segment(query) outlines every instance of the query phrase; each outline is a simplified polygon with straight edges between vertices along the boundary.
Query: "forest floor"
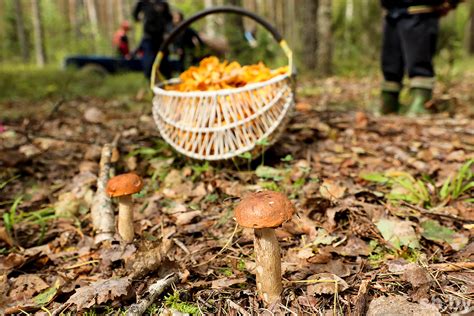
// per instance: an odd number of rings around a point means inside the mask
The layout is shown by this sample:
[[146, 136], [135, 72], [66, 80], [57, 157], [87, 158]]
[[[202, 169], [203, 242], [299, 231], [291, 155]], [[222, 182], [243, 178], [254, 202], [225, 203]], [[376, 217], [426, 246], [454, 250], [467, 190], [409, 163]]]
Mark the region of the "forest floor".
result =
[[[136, 302], [155, 281], [173, 272], [179, 277], [148, 309], [146, 314], [245, 315], [270, 314], [256, 295], [252, 231], [238, 227], [233, 219], [233, 210], [238, 200], [248, 192], [269, 189], [284, 192], [297, 207], [297, 216], [276, 230], [282, 251], [283, 287], [282, 302], [272, 311], [290, 315], [364, 315], [370, 305], [369, 315], [379, 315], [388, 310], [399, 315], [430, 315], [472, 312], [474, 295], [474, 199], [474, 119], [473, 77], [439, 86], [432, 107], [445, 111], [440, 114], [415, 118], [400, 116], [375, 116], [364, 110], [376, 103], [378, 82], [367, 79], [332, 78], [301, 83], [295, 112], [286, 132], [278, 143], [248, 165], [215, 165], [189, 160], [175, 153], [159, 137], [151, 116], [149, 102], [77, 97], [58, 102], [49, 100], [3, 102], [0, 107], [0, 209], [3, 219], [0, 229], [0, 308], [5, 314], [68, 315], [118, 315]], [[113, 165], [116, 174], [132, 171], [144, 177], [145, 187], [134, 199], [136, 240], [125, 246], [119, 242], [94, 245], [90, 208], [96, 187], [102, 146], [112, 141], [118, 133], [119, 158]]]

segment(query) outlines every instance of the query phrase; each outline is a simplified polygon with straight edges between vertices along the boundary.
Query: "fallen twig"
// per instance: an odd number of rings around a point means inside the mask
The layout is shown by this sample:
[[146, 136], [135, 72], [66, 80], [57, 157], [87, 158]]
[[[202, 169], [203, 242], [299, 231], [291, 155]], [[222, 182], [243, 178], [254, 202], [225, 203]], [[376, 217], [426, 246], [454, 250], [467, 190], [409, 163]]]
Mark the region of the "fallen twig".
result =
[[461, 222], [472, 223], [474, 223], [474, 221], [472, 220], [466, 219], [455, 215], [442, 213], [436, 212], [437, 211], [428, 210], [418, 206], [412, 205], [402, 200], [401, 205], [402, 205], [417, 211], [426, 215], [429, 215], [443, 218], [447, 218]]
[[446, 272], [452, 272], [470, 269], [474, 269], [474, 262], [457, 262], [453, 263], [449, 263], [431, 264], [429, 266], [430, 268]]
[[147, 309], [155, 300], [158, 295], [162, 293], [165, 289], [178, 280], [178, 276], [174, 273], [172, 273], [159, 280], [151, 285], [146, 293], [144, 298], [138, 300], [136, 304], [131, 305], [127, 312], [126, 316], [139, 316], [143, 314]]
[[250, 316], [250, 313], [249, 313], [242, 307], [231, 300], [229, 299], [227, 299], [227, 303], [229, 306], [231, 308], [237, 311], [238, 312], [243, 316]]
[[355, 307], [354, 308], [354, 315], [357, 316], [361, 316], [365, 315], [368, 296], [367, 295], [367, 290], [370, 280], [363, 280], [360, 285], [356, 299]]
[[111, 161], [113, 150], [117, 145], [120, 135], [119, 133], [110, 144], [105, 144], [102, 149], [99, 175], [97, 181], [97, 191], [95, 195], [91, 209], [92, 222], [96, 232], [95, 243], [99, 243], [103, 241], [113, 239], [115, 231], [115, 218], [110, 197], [105, 193], [111, 167]]
[[57, 113], [62, 105], [65, 104], [66, 100], [65, 98], [62, 98], [57, 101], [56, 101], [47, 117], [41, 121], [41, 122], [34, 130], [35, 132], [40, 130], [44, 127], [45, 123], [52, 119], [54, 115], [55, 114]]
[[223, 253], [232, 242], [234, 236], [237, 231], [238, 227], [238, 224], [236, 224], [233, 232], [228, 240], [221, 250], [209, 260], [205, 261], [193, 266], [194, 267], [198, 267], [209, 263], [216, 259], [219, 255]]

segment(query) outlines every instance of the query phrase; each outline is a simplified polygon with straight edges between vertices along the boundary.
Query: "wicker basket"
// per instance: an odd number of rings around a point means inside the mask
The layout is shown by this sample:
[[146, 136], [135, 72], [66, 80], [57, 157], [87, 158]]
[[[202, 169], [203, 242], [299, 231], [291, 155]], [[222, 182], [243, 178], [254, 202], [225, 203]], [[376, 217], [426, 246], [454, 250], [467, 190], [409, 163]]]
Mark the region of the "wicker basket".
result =
[[[152, 74], [152, 86], [155, 96], [153, 100], [153, 116], [162, 137], [177, 151], [189, 157], [201, 160], [221, 160], [233, 158], [249, 151], [255, 153], [260, 151], [259, 145], [265, 141], [266, 145], [273, 144], [284, 129], [288, 120], [289, 112], [294, 105], [292, 54], [286, 43], [276, 31], [265, 21], [252, 13], [236, 7], [217, 7], [199, 13], [184, 22], [176, 28], [162, 47], [155, 62]], [[240, 88], [209, 91], [186, 92], [165, 90], [164, 85], [179, 83], [178, 78], [155, 84], [157, 70], [162, 57], [162, 52], [180, 31], [193, 22], [207, 15], [220, 12], [241, 14], [252, 18], [268, 29], [279, 42], [289, 58], [290, 68], [289, 73], [283, 74], [263, 82], [249, 84]]]

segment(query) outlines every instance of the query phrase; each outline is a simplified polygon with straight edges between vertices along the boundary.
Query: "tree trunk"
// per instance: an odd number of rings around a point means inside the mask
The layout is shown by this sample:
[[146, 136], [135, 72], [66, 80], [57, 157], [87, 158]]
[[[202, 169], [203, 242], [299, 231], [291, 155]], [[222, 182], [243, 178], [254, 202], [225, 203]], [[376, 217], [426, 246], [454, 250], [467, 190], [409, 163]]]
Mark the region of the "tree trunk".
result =
[[294, 50], [298, 51], [299, 46], [300, 42], [300, 32], [298, 32], [298, 24], [300, 23], [297, 18], [297, 6], [295, 0], [291, 0], [287, 2], [287, 8], [286, 10], [287, 14], [286, 18], [287, 26], [287, 30], [285, 34], [286, 39]]
[[38, 66], [43, 67], [47, 61], [45, 48], [44, 41], [44, 36], [42, 19], [41, 14], [41, 0], [32, 0], [32, 8], [33, 24], [35, 39], [35, 51], [37, 63]]
[[68, 8], [69, 22], [71, 29], [71, 33], [75, 39], [80, 37], [80, 25], [78, 17], [79, 15], [79, 4], [78, 0], [68, 0]]
[[98, 40], [99, 34], [98, 19], [96, 3], [94, 0], [85, 0], [85, 3], [88, 14], [89, 20], [91, 26], [91, 30], [94, 40], [94, 41], [96, 45]]
[[[116, 15], [114, 13], [114, 1], [112, 0], [107, 0], [106, 4], [106, 8], [107, 28], [109, 38], [112, 38], [116, 27], [117, 23], [115, 19]], [[122, 21], [117, 22], [121, 24]]]
[[302, 43], [301, 55], [302, 55], [301, 61], [307, 71], [316, 71], [317, 61], [316, 50], [317, 52], [317, 33], [318, 35], [317, 26], [317, 17], [319, 2], [319, 0], [299, 0], [303, 2], [303, 4], [300, 8], [300, 13], [299, 15], [301, 18], [300, 30]]
[[15, 18], [17, 35], [19, 43], [22, 58], [24, 62], [28, 62], [29, 58], [29, 53], [26, 34], [23, 17], [23, 12], [21, 4], [21, 0], [16, 0], [14, 1], [15, 11]]
[[474, 3], [471, 2], [471, 7], [470, 22], [469, 47], [469, 53], [472, 55], [474, 55]]
[[[252, 12], [258, 12], [257, 9], [257, 5], [256, 0], [244, 0], [244, 8]], [[257, 26], [256, 22], [250, 19], [243, 19], [245, 30], [247, 31], [254, 32]]]
[[[215, 38], [217, 34], [215, 26], [216, 26], [216, 23], [215, 16], [213, 15], [205, 17], [205, 21], [204, 32], [211, 38]], [[213, 0], [204, 0], [204, 4], [205, 10], [214, 6]]]
[[[234, 14], [230, 14], [225, 17], [225, 24], [224, 31], [230, 47], [233, 49], [231, 53], [236, 55], [232, 57], [238, 56], [244, 51], [248, 48], [247, 43], [244, 39], [244, 25], [242, 16]], [[235, 6], [242, 7], [242, 0], [226, 0], [225, 3], [227, 5], [231, 5]]]
[[116, 2], [117, 15], [119, 23], [121, 23], [125, 20], [126, 20], [125, 16], [128, 16], [125, 11], [125, 6], [123, 0], [115, 0]]
[[345, 54], [347, 54], [347, 47], [351, 46], [352, 38], [352, 31], [354, 16], [354, 0], [346, 0], [345, 12], [344, 27], [344, 38], [345, 50]]
[[318, 32], [319, 30], [318, 39], [318, 70], [322, 76], [327, 76], [331, 75], [332, 71], [332, 9], [331, 0], [319, 0], [318, 19]]

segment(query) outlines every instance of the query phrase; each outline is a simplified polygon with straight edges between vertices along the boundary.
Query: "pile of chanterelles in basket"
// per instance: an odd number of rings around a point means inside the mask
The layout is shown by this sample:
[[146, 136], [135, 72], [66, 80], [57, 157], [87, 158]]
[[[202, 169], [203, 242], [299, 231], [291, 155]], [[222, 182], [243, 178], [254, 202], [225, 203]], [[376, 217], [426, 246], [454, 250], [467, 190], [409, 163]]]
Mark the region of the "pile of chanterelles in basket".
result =
[[206, 58], [201, 61], [198, 67], [194, 66], [191, 67], [180, 75], [180, 83], [172, 85], [167, 85], [164, 89], [179, 91], [212, 91], [224, 89], [228, 89], [242, 87], [248, 84], [253, 83], [263, 82], [280, 75], [284, 74], [288, 72], [288, 66], [284, 66], [273, 70], [269, 68], [261, 62], [257, 64], [242, 66], [236, 61], [230, 62], [226, 61], [220, 62], [218, 58], [212, 56]]

